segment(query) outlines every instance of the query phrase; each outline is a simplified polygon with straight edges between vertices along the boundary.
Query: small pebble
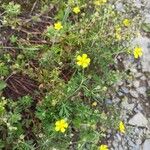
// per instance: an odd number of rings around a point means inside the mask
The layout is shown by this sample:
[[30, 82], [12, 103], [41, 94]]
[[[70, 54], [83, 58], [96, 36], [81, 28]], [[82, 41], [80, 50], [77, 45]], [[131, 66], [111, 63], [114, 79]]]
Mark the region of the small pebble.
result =
[[130, 93], [132, 97], [137, 98], [139, 97], [137, 96], [139, 96], [137, 91], [133, 90], [130, 90]]
[[139, 80], [135, 80], [134, 82], [133, 80], [133, 86], [136, 88], [138, 88], [140, 84], [140, 81]]

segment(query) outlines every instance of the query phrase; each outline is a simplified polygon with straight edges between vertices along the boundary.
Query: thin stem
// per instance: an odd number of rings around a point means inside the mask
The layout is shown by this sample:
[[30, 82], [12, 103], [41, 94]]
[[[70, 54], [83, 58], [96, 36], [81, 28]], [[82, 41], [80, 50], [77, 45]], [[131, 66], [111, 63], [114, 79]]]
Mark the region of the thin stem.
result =
[[78, 91], [80, 90], [84, 81], [85, 81], [83, 77], [84, 75], [84, 68], [82, 71], [82, 78], [80, 84], [76, 90], [65, 99], [68, 99], [72, 96]]

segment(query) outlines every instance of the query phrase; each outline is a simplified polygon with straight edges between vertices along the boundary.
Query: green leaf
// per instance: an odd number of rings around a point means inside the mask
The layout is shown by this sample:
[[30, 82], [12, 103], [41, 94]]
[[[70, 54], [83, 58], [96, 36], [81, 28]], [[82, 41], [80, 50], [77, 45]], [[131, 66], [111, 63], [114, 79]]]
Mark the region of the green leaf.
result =
[[142, 25], [142, 29], [146, 32], [150, 32], [150, 23], [143, 23]]
[[4, 81], [1, 80], [0, 83], [0, 91], [4, 89], [7, 85]]

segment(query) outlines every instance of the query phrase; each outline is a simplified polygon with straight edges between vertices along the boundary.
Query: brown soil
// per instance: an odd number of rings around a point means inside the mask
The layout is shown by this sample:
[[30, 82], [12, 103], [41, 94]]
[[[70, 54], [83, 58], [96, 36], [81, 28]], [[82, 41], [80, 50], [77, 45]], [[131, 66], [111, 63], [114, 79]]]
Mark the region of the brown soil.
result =
[[6, 79], [7, 87], [5, 88], [3, 93], [6, 98], [11, 98], [9, 99], [17, 100], [17, 99], [26, 95], [30, 95], [34, 98], [36, 97], [35, 92], [38, 91], [38, 83], [31, 79], [26, 75], [17, 74], [13, 74], [11, 75]]

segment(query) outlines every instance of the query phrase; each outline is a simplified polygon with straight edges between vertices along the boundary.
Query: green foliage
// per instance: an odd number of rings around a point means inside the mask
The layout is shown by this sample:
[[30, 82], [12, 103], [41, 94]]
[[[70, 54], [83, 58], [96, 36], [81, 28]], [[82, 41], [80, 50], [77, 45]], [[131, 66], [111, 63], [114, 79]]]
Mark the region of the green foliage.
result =
[[4, 64], [6, 63], [0, 62], [0, 76], [7, 76], [9, 73], [9, 68]]
[[21, 6], [18, 4], [13, 3], [15, 2], [9, 2], [8, 6], [7, 4], [3, 4], [2, 6], [5, 11], [5, 13], [9, 16], [16, 16], [20, 14], [21, 12]]
[[12, 43], [16, 43], [18, 39], [18, 37], [14, 35], [13, 34], [10, 38], [10, 40]]
[[5, 82], [1, 80], [0, 83], [0, 92], [2, 90], [6, 87], [6, 83]]
[[149, 33], [150, 31], [150, 24], [148, 23], [143, 23], [142, 26], [141, 26], [144, 31]]
[[21, 12], [21, 6], [18, 4], [13, 3], [15, 2], [10, 2], [7, 4], [2, 4], [2, 8], [4, 9], [4, 14], [2, 22], [4, 26], [10, 26], [11, 28], [15, 28], [19, 23], [20, 25], [20, 19], [17, 18], [17, 17]]

